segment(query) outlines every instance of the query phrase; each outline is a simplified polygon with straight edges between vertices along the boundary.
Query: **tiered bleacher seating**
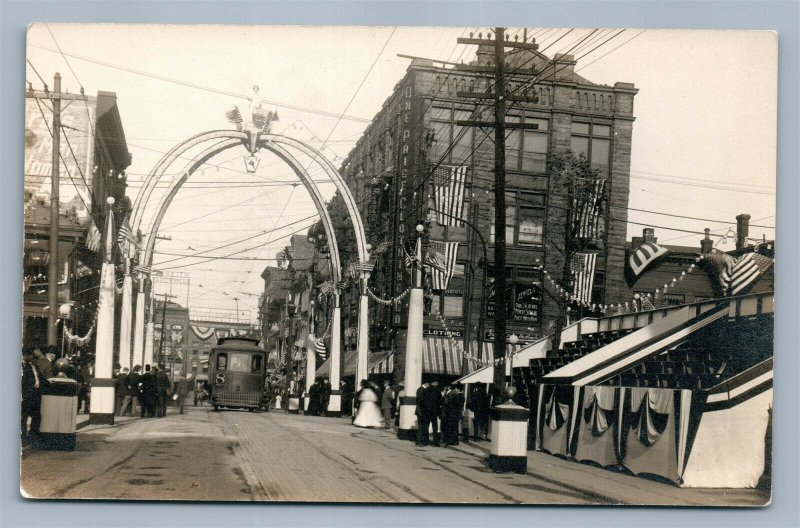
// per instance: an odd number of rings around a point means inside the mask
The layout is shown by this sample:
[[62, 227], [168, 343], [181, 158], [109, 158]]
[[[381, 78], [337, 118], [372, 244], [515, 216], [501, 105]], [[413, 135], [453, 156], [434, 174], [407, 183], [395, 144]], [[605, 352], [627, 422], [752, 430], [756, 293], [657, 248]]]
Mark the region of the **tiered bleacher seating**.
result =
[[561, 349], [548, 352], [547, 357], [530, 360], [529, 368], [518, 368], [513, 370], [513, 382], [518, 392], [517, 403], [527, 406], [535, 390], [534, 386], [545, 375], [574, 361], [628, 334], [634, 330], [621, 329], [582, 335], [581, 340], [563, 343]]

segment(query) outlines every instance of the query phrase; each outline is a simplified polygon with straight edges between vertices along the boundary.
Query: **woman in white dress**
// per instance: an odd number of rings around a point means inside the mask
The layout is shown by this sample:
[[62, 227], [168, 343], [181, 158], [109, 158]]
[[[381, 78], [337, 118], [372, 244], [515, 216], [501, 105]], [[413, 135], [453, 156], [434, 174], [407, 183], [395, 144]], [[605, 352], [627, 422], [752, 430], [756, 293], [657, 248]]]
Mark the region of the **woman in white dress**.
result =
[[367, 428], [379, 428], [383, 427], [382, 413], [378, 404], [378, 395], [368, 384], [366, 380], [361, 380], [361, 389], [358, 394], [359, 408], [353, 424], [358, 427]]

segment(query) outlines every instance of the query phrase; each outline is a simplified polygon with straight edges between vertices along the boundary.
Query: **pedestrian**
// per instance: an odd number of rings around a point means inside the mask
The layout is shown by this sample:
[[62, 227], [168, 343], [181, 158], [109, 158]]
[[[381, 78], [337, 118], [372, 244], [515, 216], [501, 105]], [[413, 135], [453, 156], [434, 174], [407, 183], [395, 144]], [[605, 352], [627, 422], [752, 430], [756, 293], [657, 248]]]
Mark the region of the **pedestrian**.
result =
[[92, 376], [92, 368], [90, 364], [90, 360], [88, 356], [84, 356], [82, 359], [78, 369], [78, 405], [77, 407], [79, 414], [82, 406], [84, 414], [89, 414]]
[[381, 410], [378, 405], [378, 396], [373, 387], [369, 384], [367, 380], [362, 380], [360, 384], [361, 388], [358, 394], [359, 406], [358, 412], [353, 422], [353, 425], [364, 428], [378, 428], [382, 426]]
[[442, 438], [444, 446], [454, 445], [458, 445], [459, 424], [462, 418], [465, 401], [464, 395], [457, 384], [452, 384], [443, 399], [442, 422]]
[[319, 406], [320, 412], [324, 415], [328, 408], [331, 394], [332, 392], [332, 388], [328, 378], [324, 378], [319, 392]]
[[125, 407], [129, 401], [129, 376], [129, 368], [125, 367], [116, 377], [115, 382], [115, 395], [117, 414], [118, 416], [122, 416], [125, 411]]
[[172, 384], [166, 372], [162, 369], [154, 368], [154, 374], [157, 391], [157, 408], [156, 417], [162, 417], [166, 416], [167, 399], [172, 393]]
[[317, 416], [320, 414], [320, 393], [321, 387], [319, 382], [314, 381], [309, 388], [308, 393], [307, 391], [308, 405], [306, 411], [308, 415]]
[[352, 391], [348, 382], [341, 380], [340, 383], [341, 396], [342, 400], [340, 412], [340, 417], [349, 416], [353, 416], [353, 407], [354, 395]]
[[384, 389], [381, 398], [381, 409], [383, 413], [384, 425], [386, 429], [390, 429], [393, 418], [393, 409], [396, 396], [394, 391], [392, 388], [389, 380], [384, 380]]
[[187, 378], [179, 374], [174, 383], [174, 392], [177, 397], [176, 404], [180, 415], [184, 413], [184, 404], [189, 392], [189, 384], [194, 381], [195, 375], [187, 379]]
[[142, 406], [141, 417], [156, 417], [157, 393], [157, 387], [155, 377], [151, 371], [151, 367], [148, 363], [145, 367], [145, 371], [141, 378], [141, 389]]
[[[36, 439], [39, 433], [39, 429], [41, 421], [41, 377], [35, 365], [35, 358], [31, 350], [24, 349], [22, 359], [21, 386], [21, 439], [22, 445], [27, 445]], [[27, 425], [30, 418], [30, 427]]]
[[482, 384], [477, 384], [473, 389], [468, 405], [468, 409], [473, 412], [473, 433], [475, 439], [488, 440], [488, 426], [490, 406], [489, 405], [489, 398], [485, 388]]
[[434, 380], [429, 384], [424, 384], [417, 393], [418, 430], [417, 441], [417, 445], [426, 446], [429, 442], [429, 429], [431, 429], [433, 434], [433, 444], [438, 447], [440, 444], [438, 421], [441, 414], [441, 405], [442, 397], [441, 392], [438, 386], [438, 381]]
[[41, 347], [35, 346], [33, 350], [33, 361], [39, 375], [42, 383], [46, 383], [46, 380], [52, 378], [54, 375], [52, 364], [43, 353]]
[[128, 394], [122, 402], [122, 406], [126, 411], [128, 408], [128, 403], [130, 403], [130, 411], [129, 416], [135, 416], [137, 407], [141, 410], [142, 400], [141, 386], [142, 382], [142, 365], [133, 365], [133, 371], [128, 376]]

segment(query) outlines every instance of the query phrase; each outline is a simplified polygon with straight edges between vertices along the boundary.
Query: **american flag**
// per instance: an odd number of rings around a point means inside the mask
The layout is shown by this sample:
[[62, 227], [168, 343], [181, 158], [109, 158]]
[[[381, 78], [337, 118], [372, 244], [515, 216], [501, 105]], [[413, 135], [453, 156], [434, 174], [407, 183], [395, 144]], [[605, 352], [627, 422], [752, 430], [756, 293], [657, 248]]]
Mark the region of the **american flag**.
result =
[[448, 242], [435, 240], [431, 240], [425, 258], [425, 262], [431, 269], [432, 288], [435, 290], [445, 290], [454, 272], [459, 242]]
[[577, 195], [573, 200], [573, 211], [575, 211], [576, 216], [574, 220], [578, 238], [591, 239], [596, 239], [599, 235], [599, 219], [600, 205], [603, 195], [606, 179], [598, 179], [585, 183], [585, 189], [578, 191]]
[[711, 273], [716, 275], [717, 283], [723, 296], [727, 294], [730, 284], [732, 269], [737, 261], [730, 255], [718, 250], [715, 250], [705, 255], [702, 261], [706, 269], [711, 268]]
[[86, 247], [95, 253], [99, 251], [101, 242], [102, 236], [93, 218], [86, 236]]
[[367, 272], [371, 272], [373, 271], [375, 267], [375, 262], [367, 262], [359, 263], [358, 268], [361, 271]]
[[743, 293], [757, 282], [762, 275], [773, 265], [773, 259], [757, 253], [752, 252], [744, 255], [736, 260], [731, 270], [729, 286], [731, 295], [737, 295]]
[[323, 295], [328, 294], [332, 289], [333, 291], [334, 286], [333, 282], [329, 281], [325, 281], [318, 286], [321, 295]]
[[596, 254], [590, 253], [575, 253], [570, 264], [573, 278], [573, 295], [576, 300], [582, 302], [591, 302], [591, 296], [593, 285], [594, 275], [596, 264]]
[[138, 249], [139, 245], [137, 238], [133, 232], [129, 223], [129, 214], [126, 214], [119, 228], [117, 242], [121, 245], [126, 241]]
[[436, 211], [436, 220], [440, 225], [455, 226], [463, 226], [464, 206], [464, 200], [467, 166], [440, 166], [434, 170], [432, 181], [434, 194], [434, 200]]
[[238, 107], [235, 106], [232, 110], [226, 112], [226, 116], [229, 121], [234, 124], [239, 125], [243, 124], [243, 119]]

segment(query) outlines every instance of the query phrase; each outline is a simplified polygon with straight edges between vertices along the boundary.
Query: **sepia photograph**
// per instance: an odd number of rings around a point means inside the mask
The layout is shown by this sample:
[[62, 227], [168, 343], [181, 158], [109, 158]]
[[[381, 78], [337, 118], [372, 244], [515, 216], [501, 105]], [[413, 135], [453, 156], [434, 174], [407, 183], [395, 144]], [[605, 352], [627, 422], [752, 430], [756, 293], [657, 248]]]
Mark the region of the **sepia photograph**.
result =
[[24, 175], [24, 213], [21, 368], [20, 493], [25, 499], [391, 504], [480, 504], [761, 507], [771, 504], [778, 78], [778, 35], [771, 31], [566, 27], [494, 27], [65, 24], [40, 22], [27, 27], [24, 98]]

